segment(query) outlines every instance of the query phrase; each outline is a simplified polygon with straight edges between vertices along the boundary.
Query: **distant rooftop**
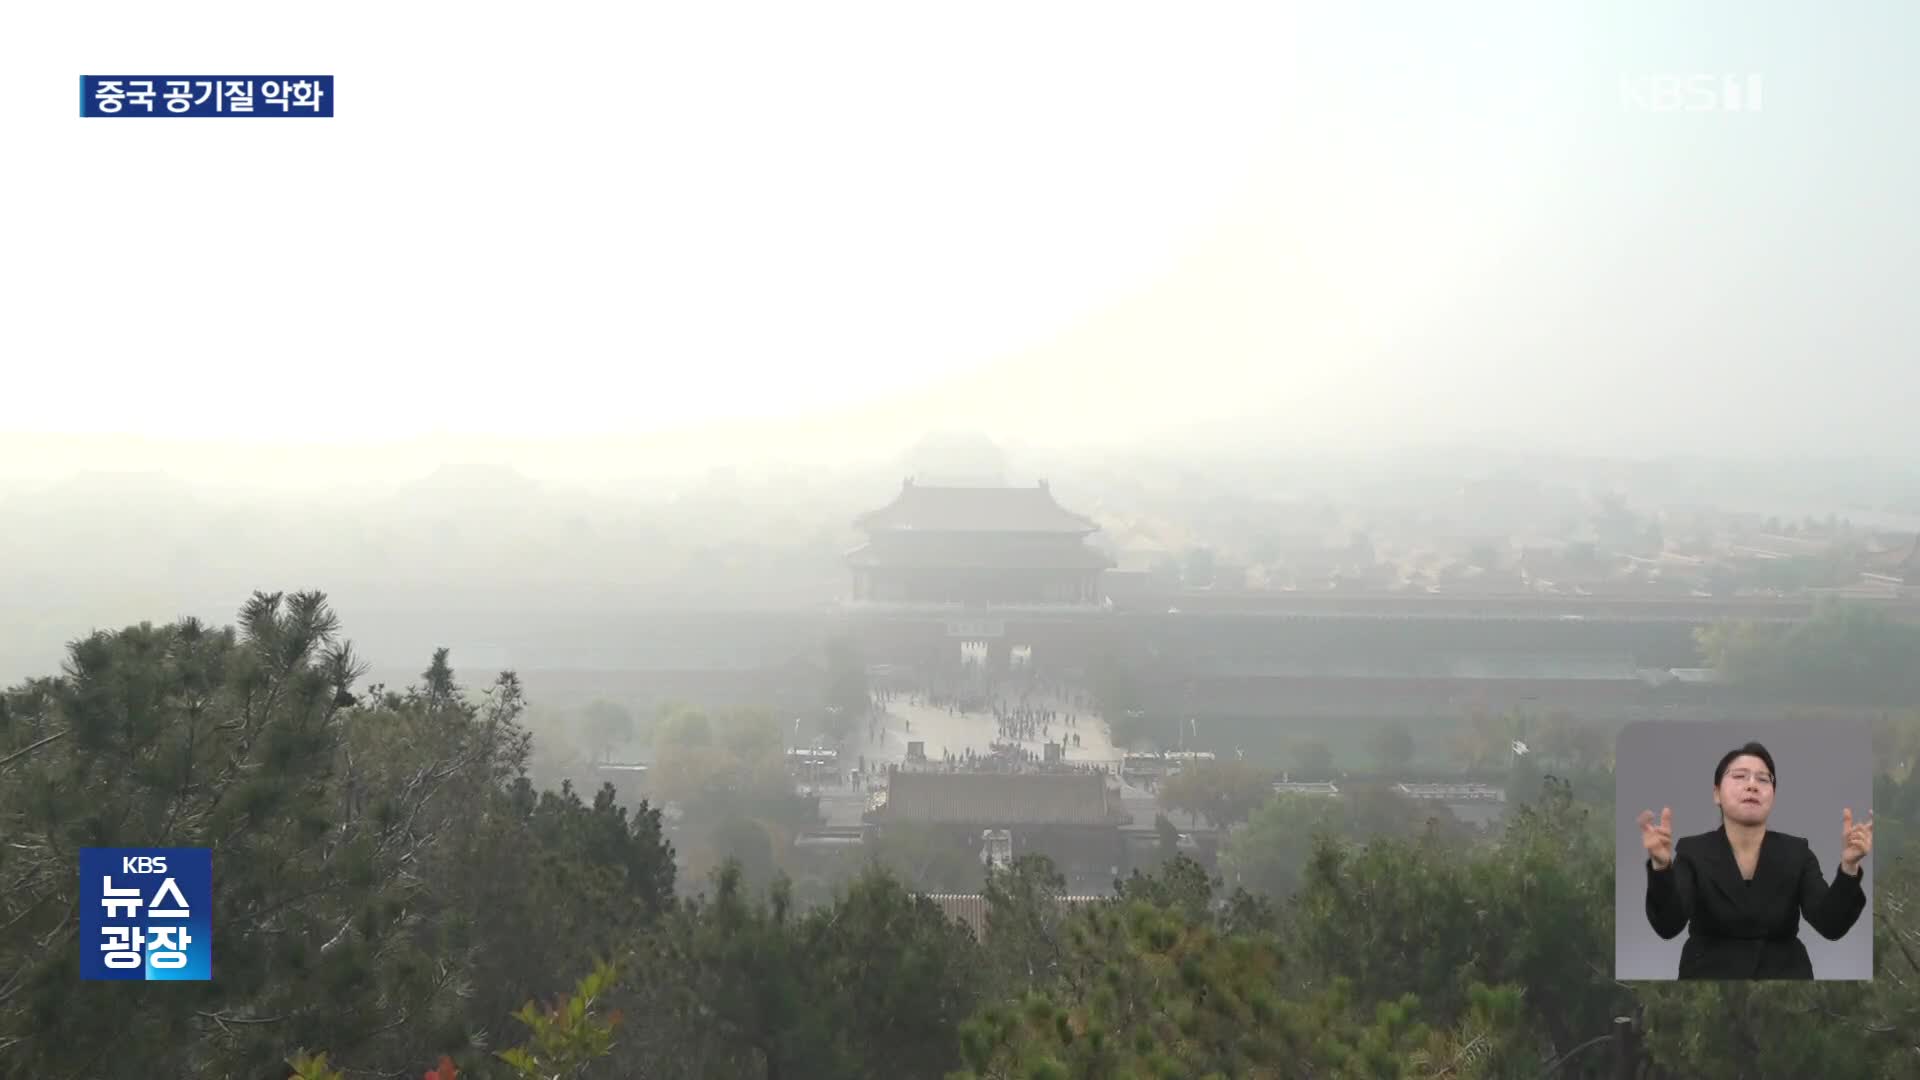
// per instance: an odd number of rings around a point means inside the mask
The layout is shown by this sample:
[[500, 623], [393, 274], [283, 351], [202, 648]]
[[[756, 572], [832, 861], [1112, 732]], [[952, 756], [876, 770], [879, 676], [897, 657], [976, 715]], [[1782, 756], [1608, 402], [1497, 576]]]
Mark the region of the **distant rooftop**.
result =
[[[980, 894], [920, 894], [922, 898], [933, 902], [950, 918], [971, 930], [977, 940], [984, 940], [986, 935], [987, 917], [990, 906], [985, 896]], [[1057, 902], [1071, 909], [1101, 902], [1109, 898], [1091, 895], [1062, 895], [1057, 898]]]
[[1340, 794], [1338, 787], [1330, 782], [1287, 781], [1287, 780], [1273, 782], [1272, 788], [1276, 794], [1293, 794], [1327, 796], [1336, 796]]
[[1449, 802], [1467, 802], [1480, 801], [1505, 802], [1505, 790], [1478, 784], [1445, 784], [1401, 783], [1395, 785], [1396, 791], [1405, 797], [1414, 799]]
[[1098, 530], [1099, 526], [1091, 520], [1062, 508], [1054, 499], [1045, 480], [1036, 487], [970, 487], [921, 485], [908, 478], [891, 504], [857, 518], [856, 527], [868, 532], [957, 533], [1003, 532], [1010, 533], [1040, 533], [1084, 536]]
[[947, 545], [919, 546], [907, 552], [881, 554], [870, 545], [864, 545], [848, 554], [849, 565], [856, 567], [881, 566], [916, 569], [953, 569], [1100, 570], [1109, 568], [1113, 562], [1098, 551], [1083, 545], [1064, 546], [1054, 544], [983, 548], [978, 546]]
[[1119, 792], [1108, 788], [1105, 778], [1094, 773], [1024, 774], [918, 772], [901, 770], [891, 774], [885, 806], [876, 813], [877, 822], [975, 826], [980, 827], [1041, 826], [1101, 826], [1121, 824], [1132, 817], [1123, 807]]

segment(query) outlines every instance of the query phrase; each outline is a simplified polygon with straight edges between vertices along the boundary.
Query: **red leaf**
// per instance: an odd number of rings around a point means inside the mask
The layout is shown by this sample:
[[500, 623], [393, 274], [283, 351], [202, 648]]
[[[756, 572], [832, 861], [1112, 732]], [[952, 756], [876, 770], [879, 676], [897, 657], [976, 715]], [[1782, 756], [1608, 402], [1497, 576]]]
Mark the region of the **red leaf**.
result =
[[423, 1080], [458, 1080], [458, 1070], [449, 1056], [442, 1055], [436, 1068], [429, 1070], [423, 1074]]

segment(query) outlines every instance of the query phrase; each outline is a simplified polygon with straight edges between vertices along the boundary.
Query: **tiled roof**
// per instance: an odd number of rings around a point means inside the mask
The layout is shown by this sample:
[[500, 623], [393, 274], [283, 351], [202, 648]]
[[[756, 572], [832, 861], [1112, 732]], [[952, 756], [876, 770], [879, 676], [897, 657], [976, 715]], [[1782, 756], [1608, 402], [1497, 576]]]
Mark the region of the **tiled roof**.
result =
[[1039, 826], [1115, 826], [1130, 819], [1117, 792], [1109, 789], [1103, 776], [1092, 773], [1000, 773], [895, 771], [890, 778], [886, 804], [874, 817], [880, 823], [909, 823], [990, 827]]
[[[969, 928], [977, 940], [984, 940], [986, 936], [988, 905], [986, 896], [979, 894], [923, 894], [924, 898], [933, 901], [950, 918]], [[1098, 902], [1108, 898], [1096, 896], [1063, 896], [1058, 899], [1064, 904], [1075, 907]]]
[[908, 479], [891, 504], [858, 517], [855, 525], [865, 531], [1058, 533], [1084, 535], [1098, 530], [1097, 524], [1058, 505], [1044, 481], [1037, 487], [949, 487], [918, 485]]
[[848, 563], [854, 567], [869, 567], [967, 569], [1034, 569], [1038, 570], [1071, 569], [1099, 570], [1111, 567], [1112, 563], [1104, 554], [1076, 541], [1051, 544], [1025, 544], [1013, 547], [970, 548], [944, 543], [913, 546], [898, 550], [876, 551], [873, 545], [864, 545], [848, 554]]

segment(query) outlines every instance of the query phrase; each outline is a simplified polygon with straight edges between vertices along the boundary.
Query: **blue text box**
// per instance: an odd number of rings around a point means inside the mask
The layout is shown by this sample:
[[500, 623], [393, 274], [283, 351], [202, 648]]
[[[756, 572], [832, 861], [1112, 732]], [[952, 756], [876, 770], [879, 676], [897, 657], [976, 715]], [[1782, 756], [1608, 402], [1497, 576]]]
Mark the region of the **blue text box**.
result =
[[80, 89], [82, 118], [222, 117], [332, 117], [334, 113], [334, 78], [327, 75], [245, 76], [223, 75], [82, 75]]
[[201, 981], [211, 980], [212, 919], [211, 854], [208, 848], [81, 848], [80, 853], [80, 971], [84, 980]]

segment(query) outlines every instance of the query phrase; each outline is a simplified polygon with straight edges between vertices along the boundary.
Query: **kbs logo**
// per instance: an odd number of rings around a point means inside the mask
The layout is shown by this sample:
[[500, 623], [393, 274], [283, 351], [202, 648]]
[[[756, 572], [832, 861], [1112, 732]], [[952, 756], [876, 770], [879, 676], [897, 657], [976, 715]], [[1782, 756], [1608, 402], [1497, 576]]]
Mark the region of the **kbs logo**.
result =
[[1641, 74], [1621, 76], [1620, 93], [1623, 108], [1629, 111], [1644, 112], [1760, 112], [1763, 104], [1763, 80], [1760, 74]]
[[81, 978], [88, 980], [205, 981], [211, 979], [211, 856], [208, 848], [82, 848], [80, 860], [81, 910]]

